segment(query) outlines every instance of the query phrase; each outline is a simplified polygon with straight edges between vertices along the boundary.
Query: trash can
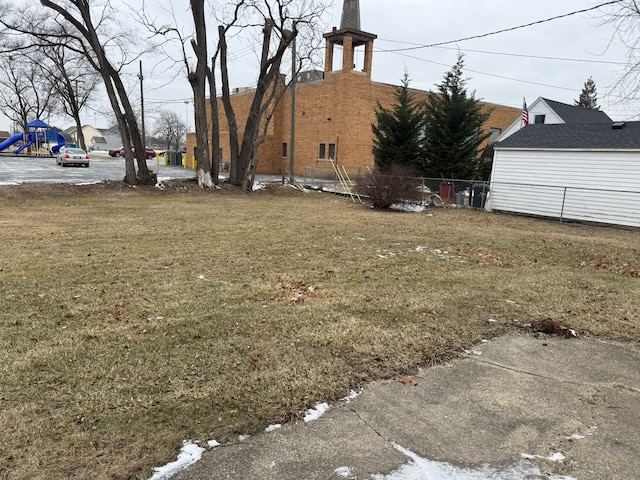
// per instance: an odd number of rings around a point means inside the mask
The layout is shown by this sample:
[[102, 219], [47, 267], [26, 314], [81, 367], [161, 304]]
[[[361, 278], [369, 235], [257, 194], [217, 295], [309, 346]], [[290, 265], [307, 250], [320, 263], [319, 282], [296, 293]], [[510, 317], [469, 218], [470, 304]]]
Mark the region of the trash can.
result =
[[477, 184], [472, 187], [472, 191], [471, 206], [474, 208], [480, 208], [478, 209], [484, 208], [487, 196], [490, 190], [489, 184]]
[[458, 206], [464, 206], [465, 200], [465, 192], [463, 191], [459, 192], [456, 192], [455, 195], [455, 204]]
[[181, 166], [182, 164], [182, 155], [178, 152], [172, 151], [168, 151], [167, 153], [166, 151], [167, 157], [167, 164], [171, 166]]
[[455, 201], [455, 188], [453, 182], [441, 182], [439, 186], [439, 195], [445, 205], [452, 205]]

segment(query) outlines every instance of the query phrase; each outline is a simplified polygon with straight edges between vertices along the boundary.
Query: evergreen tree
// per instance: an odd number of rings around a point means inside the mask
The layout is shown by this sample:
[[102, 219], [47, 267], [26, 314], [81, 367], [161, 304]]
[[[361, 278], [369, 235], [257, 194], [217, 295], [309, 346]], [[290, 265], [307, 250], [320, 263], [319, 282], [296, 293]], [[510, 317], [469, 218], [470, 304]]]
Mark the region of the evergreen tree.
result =
[[426, 103], [424, 155], [424, 161], [418, 173], [427, 177], [473, 179], [477, 177], [479, 172], [479, 149], [490, 133], [483, 130], [483, 124], [488, 119], [490, 112], [483, 112], [481, 104], [475, 97], [475, 93], [467, 94], [466, 81], [463, 77], [463, 55], [459, 53], [457, 62], [449, 72], [445, 74], [443, 81], [438, 86], [438, 91], [430, 95]]
[[424, 132], [424, 107], [423, 103], [416, 101], [413, 94], [409, 90], [409, 78], [406, 71], [401, 85], [397, 88], [395, 94], [396, 103], [389, 109], [385, 108], [378, 102], [375, 112], [377, 123], [372, 125], [372, 131], [374, 135], [373, 144], [373, 150], [376, 167], [383, 172], [387, 171], [395, 164], [401, 165], [413, 171], [421, 163]]
[[599, 110], [597, 99], [596, 85], [591, 76], [590, 76], [584, 84], [582, 91], [579, 96], [577, 100], [576, 99], [573, 105], [589, 109]]

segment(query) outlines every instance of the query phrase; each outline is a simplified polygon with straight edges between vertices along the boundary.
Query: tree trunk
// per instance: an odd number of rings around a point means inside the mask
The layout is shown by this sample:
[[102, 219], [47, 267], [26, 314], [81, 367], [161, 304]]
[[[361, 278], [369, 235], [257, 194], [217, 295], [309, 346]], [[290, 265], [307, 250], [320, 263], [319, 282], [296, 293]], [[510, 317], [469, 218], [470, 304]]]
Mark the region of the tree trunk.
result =
[[74, 109], [74, 119], [76, 124], [77, 134], [77, 138], [79, 145], [83, 150], [87, 151], [87, 149], [83, 132], [80, 118], [76, 109]]
[[214, 56], [211, 62], [211, 68], [208, 73], [209, 73], [210, 100], [211, 120], [211, 157], [212, 177], [214, 185], [219, 185], [220, 146], [219, 115], [217, 99], [217, 91], [215, 75], [215, 71], [216, 57]]
[[147, 185], [155, 185], [157, 182], [157, 176], [148, 169], [146, 161], [146, 147], [144, 144], [141, 133], [138, 127], [136, 116], [130, 103], [128, 97], [126, 90], [117, 72], [109, 65], [109, 75], [115, 86], [120, 101], [124, 110], [124, 117], [127, 127], [130, 143], [123, 145], [125, 152], [125, 159], [128, 154], [134, 156], [132, 151], [127, 152], [127, 147], [130, 147], [132, 141], [136, 154], [136, 158], [138, 169], [136, 183]]
[[206, 85], [208, 69], [208, 59], [205, 14], [205, 0], [191, 0], [190, 4], [196, 32], [196, 39], [191, 41], [191, 44], [197, 59], [196, 70], [189, 73], [188, 78], [194, 94], [194, 111], [196, 138], [195, 158], [198, 182], [200, 187], [212, 187], [210, 156], [209, 158], [209, 147], [208, 128], [206, 116]]
[[226, 33], [223, 26], [219, 26], [219, 37], [220, 63], [222, 86], [222, 100], [228, 124], [229, 133], [230, 155], [230, 173], [229, 182], [233, 185], [238, 185], [241, 180], [239, 166], [239, 144], [237, 122], [230, 98], [229, 81], [227, 63], [227, 54]]
[[260, 73], [256, 90], [250, 109], [245, 128], [242, 143], [242, 147], [239, 156], [239, 179], [238, 183], [233, 185], [239, 186], [242, 181], [246, 178], [247, 170], [250, 166], [254, 156], [253, 152], [256, 146], [256, 142], [259, 132], [260, 124], [264, 111], [264, 98], [269, 87], [274, 85], [274, 81], [279, 71], [282, 58], [288, 46], [295, 36], [297, 32], [293, 32], [287, 31], [280, 40], [277, 51], [270, 59], [268, 58], [272, 29], [272, 23], [268, 21], [265, 26], [263, 37], [263, 47]]

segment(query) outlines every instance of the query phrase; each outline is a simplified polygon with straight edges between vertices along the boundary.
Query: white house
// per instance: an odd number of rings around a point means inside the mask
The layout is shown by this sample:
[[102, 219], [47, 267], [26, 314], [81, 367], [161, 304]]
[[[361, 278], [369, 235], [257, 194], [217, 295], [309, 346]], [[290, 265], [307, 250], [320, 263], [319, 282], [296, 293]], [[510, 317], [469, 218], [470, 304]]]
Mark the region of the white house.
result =
[[605, 123], [561, 124], [537, 124], [529, 125], [494, 146], [495, 151], [491, 179], [491, 186], [487, 209], [575, 220], [640, 227], [640, 122], [609, 122]]
[[[117, 127], [104, 130], [97, 129], [91, 125], [82, 125], [82, 131], [87, 148], [91, 150], [104, 150], [115, 149], [122, 145], [122, 141]], [[73, 126], [64, 130], [63, 133], [67, 139], [67, 140], [77, 144], [78, 142], [77, 128]]]
[[[528, 106], [529, 124], [554, 124], [577, 123], [599, 123], [610, 122], [611, 120], [604, 112], [566, 104], [545, 98], [539, 97], [532, 104]], [[499, 143], [521, 129], [524, 125], [521, 118], [519, 118], [506, 128], [496, 140]]]

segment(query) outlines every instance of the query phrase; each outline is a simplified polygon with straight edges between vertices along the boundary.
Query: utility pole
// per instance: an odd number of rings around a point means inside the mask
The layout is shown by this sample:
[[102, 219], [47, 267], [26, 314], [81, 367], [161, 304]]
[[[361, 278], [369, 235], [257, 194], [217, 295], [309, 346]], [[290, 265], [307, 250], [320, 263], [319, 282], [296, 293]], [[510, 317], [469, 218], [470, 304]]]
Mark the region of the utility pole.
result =
[[140, 59], [139, 66], [139, 73], [138, 77], [140, 81], [141, 108], [141, 124], [142, 132], [143, 146], [146, 150], [147, 145], [146, 144], [145, 123], [144, 102], [143, 81], [142, 66], [142, 62]]
[[294, 36], [292, 43], [292, 67], [291, 90], [291, 120], [290, 143], [290, 183], [294, 185], [295, 152], [295, 126], [296, 114], [295, 116], [296, 108], [296, 37]]

